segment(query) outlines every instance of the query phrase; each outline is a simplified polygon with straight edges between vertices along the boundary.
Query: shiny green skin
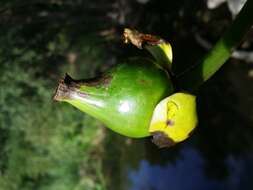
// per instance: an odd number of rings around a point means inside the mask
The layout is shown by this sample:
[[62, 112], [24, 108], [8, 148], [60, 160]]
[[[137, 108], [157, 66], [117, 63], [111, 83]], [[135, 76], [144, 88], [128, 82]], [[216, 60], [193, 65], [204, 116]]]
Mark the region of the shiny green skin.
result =
[[78, 95], [74, 96], [70, 99], [62, 100], [71, 104], [79, 109], [103, 122], [107, 127], [120, 134], [130, 137], [136, 137], [134, 138], [149, 136], [150, 134], [148, 130], [151, 118], [155, 107], [159, 102], [161, 100], [171, 94], [172, 94], [173, 90], [172, 84], [166, 72], [158, 67], [148, 59], [136, 58], [129, 60], [125, 63], [117, 65], [105, 75], [111, 79], [104, 81], [100, 81], [100, 84], [91, 85], [87, 84], [81, 84]]

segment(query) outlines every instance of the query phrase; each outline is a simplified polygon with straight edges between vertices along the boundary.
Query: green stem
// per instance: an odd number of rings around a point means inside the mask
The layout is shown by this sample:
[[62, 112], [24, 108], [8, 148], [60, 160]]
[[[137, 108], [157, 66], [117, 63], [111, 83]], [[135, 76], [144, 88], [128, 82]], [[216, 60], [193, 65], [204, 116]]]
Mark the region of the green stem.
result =
[[242, 39], [245, 35], [250, 29], [253, 24], [253, 0], [248, 0], [230, 27], [226, 32], [220, 39], [208, 54], [204, 57], [200, 63], [194, 66], [190, 69], [184, 72], [182, 75], [178, 76], [177, 80], [181, 88], [187, 90], [191, 90], [195, 89], [200, 86], [200, 85], [211, 77], [229, 58], [232, 52], [236, 46], [240, 43]]

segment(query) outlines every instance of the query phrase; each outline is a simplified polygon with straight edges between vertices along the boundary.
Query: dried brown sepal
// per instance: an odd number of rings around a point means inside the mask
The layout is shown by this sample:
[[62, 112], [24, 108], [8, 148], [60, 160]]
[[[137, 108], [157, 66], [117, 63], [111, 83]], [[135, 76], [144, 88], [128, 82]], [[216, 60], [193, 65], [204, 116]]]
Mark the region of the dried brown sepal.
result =
[[58, 101], [62, 101], [65, 99], [69, 99], [76, 95], [80, 96], [84, 96], [88, 95], [88, 94], [81, 91], [80, 89], [82, 85], [86, 86], [95, 87], [102, 87], [100, 86], [106, 87], [109, 85], [112, 79], [112, 76], [110, 75], [103, 75], [103, 76], [90, 79], [78, 80], [76, 80], [71, 77], [67, 74], [65, 74], [65, 77], [59, 81], [58, 87], [56, 89], [53, 98], [53, 100]]
[[106, 87], [109, 86], [110, 83], [112, 79], [112, 76], [110, 75], [104, 75], [90, 79], [79, 80], [75, 80], [77, 84], [81, 85], [90, 86], [97, 87], [102, 86]]
[[137, 48], [142, 49], [145, 44], [150, 45], [157, 45], [161, 43], [165, 43], [165, 41], [161, 38], [160, 37], [149, 34], [145, 34], [141, 33], [136, 30], [132, 30], [128, 28], [125, 28], [124, 30], [123, 37], [124, 43], [131, 43], [137, 47]]
[[61, 101], [65, 99], [71, 98], [71, 97], [76, 90], [79, 86], [75, 81], [75, 80], [71, 78], [67, 73], [64, 78], [60, 80], [58, 86], [55, 91], [53, 98], [53, 100], [57, 101]]
[[152, 133], [153, 139], [152, 137], [152, 142], [160, 148], [168, 148], [175, 145], [177, 143], [174, 141], [165, 134], [163, 132], [159, 131], [156, 132], [154, 132]]

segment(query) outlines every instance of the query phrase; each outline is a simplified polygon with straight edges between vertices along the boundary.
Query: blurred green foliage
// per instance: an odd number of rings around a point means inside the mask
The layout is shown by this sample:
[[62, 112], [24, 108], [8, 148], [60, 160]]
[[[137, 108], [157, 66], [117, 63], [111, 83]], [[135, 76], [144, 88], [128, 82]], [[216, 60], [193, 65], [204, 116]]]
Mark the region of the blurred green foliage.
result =
[[[71, 72], [75, 77], [85, 72], [87, 77], [94, 75], [95, 70], [100, 63], [101, 58], [97, 58], [100, 53], [99, 47], [95, 49], [92, 47], [95, 41], [89, 44], [87, 36], [83, 36], [76, 40], [79, 42], [73, 47], [71, 45], [68, 30], [64, 30], [61, 25], [55, 26], [55, 22], [41, 23], [35, 19], [34, 23], [22, 23], [18, 25], [8, 23], [4, 23], [5, 27], [1, 27], [0, 38], [0, 147], [0, 190], [32, 190], [36, 189], [51, 190], [68, 190], [72, 189], [77, 190], [90, 189], [99, 190], [105, 188], [102, 170], [102, 160], [100, 154], [102, 150], [99, 145], [99, 141], [102, 136], [101, 131], [100, 123], [64, 104], [58, 104], [52, 101], [52, 96], [58, 80], [66, 71]], [[79, 60], [76, 60], [85, 64], [76, 64], [68, 58], [69, 53], [74, 58], [78, 53]], [[5, 5], [10, 6], [6, 1]], [[46, 8], [50, 9], [50, 4]]]
[[94, 121], [66, 105], [55, 105], [52, 101], [52, 95], [53, 91], [52, 84], [43, 78], [37, 78], [35, 69], [26, 70], [22, 65], [22, 61], [30, 60], [33, 57], [37, 57], [36, 53], [32, 51], [28, 51], [22, 55], [19, 59], [9, 63], [1, 64], [1, 72], [0, 81], [1, 85], [0, 100], [0, 138], [1, 142], [0, 155], [0, 185], [1, 189], [10, 190], [16, 190], [43, 189], [59, 189], [63, 190], [76, 189], [101, 189], [103, 181], [97, 174], [101, 169], [101, 159], [94, 157], [91, 153], [93, 149], [97, 149], [97, 145], [92, 145], [96, 136], [99, 123], [94, 123]]
[[1, 73], [0, 78], [1, 87], [0, 96], [0, 138], [1, 142], [0, 155], [0, 185], [1, 189], [10, 190], [16, 190], [43, 189], [59, 189], [63, 190], [76, 189], [103, 189], [103, 179], [97, 172], [101, 173], [101, 159], [91, 154], [92, 150], [97, 148], [94, 142], [99, 124], [68, 106], [62, 105], [55, 105], [52, 101], [52, 95], [53, 91], [52, 84], [44, 78], [36, 77], [36, 68], [25, 68], [22, 63], [32, 60], [38, 63], [40, 58], [34, 51], [27, 51], [18, 58], [5, 63], [0, 66]]

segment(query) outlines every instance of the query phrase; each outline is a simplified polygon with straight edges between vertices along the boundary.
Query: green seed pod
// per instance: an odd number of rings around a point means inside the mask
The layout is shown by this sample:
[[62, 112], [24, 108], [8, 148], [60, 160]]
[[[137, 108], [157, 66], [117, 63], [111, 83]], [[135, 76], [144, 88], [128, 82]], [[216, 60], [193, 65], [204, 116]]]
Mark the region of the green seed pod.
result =
[[154, 60], [141, 58], [130, 59], [125, 63], [117, 65], [99, 78], [86, 80], [73, 80], [70, 76], [66, 75], [65, 79], [60, 82], [55, 94], [54, 99], [58, 101], [63, 101], [71, 104], [82, 111], [100, 120], [108, 127], [114, 131], [125, 136], [138, 138], [153, 135], [153, 142], [160, 147], [166, 147], [186, 139], [197, 124], [197, 120], [195, 96], [184, 93], [176, 93], [172, 95], [173, 91], [173, 86], [170, 77], [174, 75], [171, 71], [172, 57], [172, 49], [169, 43], [158, 37], [148, 34], [142, 34], [135, 30], [125, 29], [123, 36], [125, 43], [131, 43], [140, 49], [145, 48], [154, 56]]
[[168, 74], [153, 61], [148, 59], [138, 58], [134, 59], [129, 59], [129, 61], [125, 63], [117, 65], [106, 73], [101, 77], [96, 79], [82, 80], [74, 80], [66, 74], [65, 79], [60, 82], [55, 94], [54, 99], [58, 101], [63, 101], [71, 104], [82, 111], [87, 113], [103, 122], [107, 127], [120, 134], [130, 137], [142, 137], [149, 136], [149, 126], [153, 111], [158, 102], [173, 92], [173, 87]]
[[181, 93], [176, 93], [162, 100], [156, 107], [154, 111], [150, 125], [149, 131], [153, 136], [153, 142], [160, 147], [167, 147], [184, 140], [187, 138], [196, 126], [198, 121], [197, 117], [196, 102], [196, 97], [190, 94], [179, 92]]

